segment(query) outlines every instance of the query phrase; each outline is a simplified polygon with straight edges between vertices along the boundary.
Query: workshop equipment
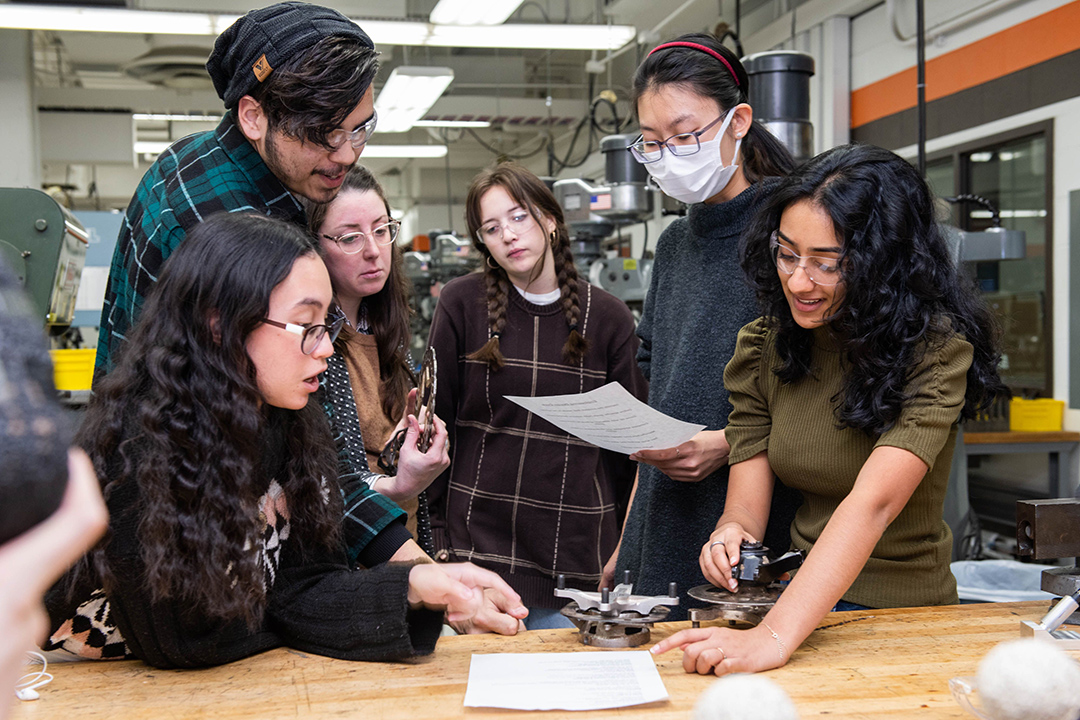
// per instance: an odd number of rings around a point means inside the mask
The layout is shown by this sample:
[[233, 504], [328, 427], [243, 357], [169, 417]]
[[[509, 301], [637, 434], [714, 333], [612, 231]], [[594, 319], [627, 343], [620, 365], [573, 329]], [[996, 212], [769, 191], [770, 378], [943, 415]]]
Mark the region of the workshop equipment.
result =
[[810, 79], [815, 73], [814, 57], [803, 52], [783, 50], [759, 52], [745, 57], [742, 61], [749, 80], [749, 104], [753, 108], [755, 120], [759, 121], [788, 148], [798, 165], [813, 157], [813, 129], [810, 120]]
[[710, 585], [698, 586], [687, 591], [690, 597], [709, 603], [712, 607], [688, 609], [693, 628], [700, 627], [701, 622], [722, 619], [732, 626], [741, 625], [755, 626], [760, 623], [779, 598], [783, 588], [779, 580], [786, 573], [799, 567], [805, 558], [805, 552], [801, 550], [791, 551], [771, 561], [768, 556], [769, 549], [758, 542], [744, 541], [741, 546], [739, 563], [732, 569], [732, 577], [738, 581], [738, 588], [735, 592]]
[[571, 603], [561, 609], [561, 614], [569, 618], [580, 630], [581, 643], [595, 647], [614, 648], [636, 647], [649, 642], [651, 628], [654, 623], [664, 620], [670, 611], [668, 606], [677, 606], [679, 602], [676, 583], [669, 583], [668, 596], [651, 596], [633, 595], [629, 571], [624, 571], [623, 581], [612, 590], [605, 587], [600, 592], [584, 591], [566, 588], [566, 577], [561, 574], [557, 576], [556, 596], [571, 599]]
[[32, 314], [40, 319], [50, 334], [60, 334], [70, 326], [74, 314], [76, 297], [90, 237], [81, 223], [65, 208], [44, 192], [28, 188], [0, 188], [0, 256], [25, 287], [30, 298]]
[[[1041, 560], [1080, 556], [1080, 499], [1068, 498], [1017, 501], [1017, 552], [1018, 556]], [[1067, 649], [1080, 649], [1080, 633], [1059, 629], [1062, 624], [1080, 624], [1080, 613], [1076, 612], [1080, 604], [1080, 566], [1055, 567], [1042, 572], [1041, 589], [1062, 597], [1038, 623], [1026, 621], [1021, 624], [1021, 635], [1052, 641]]]

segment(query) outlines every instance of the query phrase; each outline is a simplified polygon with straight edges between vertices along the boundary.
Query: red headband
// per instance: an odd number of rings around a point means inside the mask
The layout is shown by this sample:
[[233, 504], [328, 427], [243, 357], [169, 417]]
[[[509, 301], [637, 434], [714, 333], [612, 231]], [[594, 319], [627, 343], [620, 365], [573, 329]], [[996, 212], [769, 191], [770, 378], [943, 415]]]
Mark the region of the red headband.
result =
[[741, 87], [738, 77], [730, 63], [719, 53], [712, 49], [704, 45], [696, 43], [679, 41], [681, 42], [671, 42], [662, 44], [653, 49], [649, 54], [649, 56], [658, 51], [663, 49], [675, 47], [685, 47], [695, 49], [706, 53], [712, 56], [718, 60], [728, 69], [734, 80], [737, 87]]

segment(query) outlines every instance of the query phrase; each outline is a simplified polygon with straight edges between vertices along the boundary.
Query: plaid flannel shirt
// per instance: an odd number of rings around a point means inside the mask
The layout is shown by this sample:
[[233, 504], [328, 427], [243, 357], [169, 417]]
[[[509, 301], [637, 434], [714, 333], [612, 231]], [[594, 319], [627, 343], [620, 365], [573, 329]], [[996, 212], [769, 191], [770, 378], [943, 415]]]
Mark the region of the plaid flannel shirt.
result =
[[303, 207], [270, 170], [236, 124], [230, 111], [215, 130], [184, 137], [164, 151], [143, 177], [128, 207], [113, 256], [102, 312], [96, 368], [107, 373], [114, 365], [116, 352], [141, 311], [146, 296], [155, 282], [165, 261], [195, 225], [214, 213], [223, 212], [254, 211], [303, 225], [307, 222]]

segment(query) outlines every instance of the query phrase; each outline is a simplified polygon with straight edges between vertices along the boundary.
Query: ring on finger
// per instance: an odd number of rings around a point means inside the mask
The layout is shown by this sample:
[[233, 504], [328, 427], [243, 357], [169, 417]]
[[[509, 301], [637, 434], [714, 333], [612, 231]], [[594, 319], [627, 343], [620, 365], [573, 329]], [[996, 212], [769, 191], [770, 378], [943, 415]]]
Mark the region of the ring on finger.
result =
[[726, 546], [725, 545], [724, 541], [720, 540], [717, 540], [710, 543], [710, 549], [714, 546], [718, 545], [722, 546]]
[[676, 457], [680, 457], [681, 455], [681, 450], [678, 448], [676, 448]]
[[718, 645], [715, 649], [717, 650], [721, 653], [722, 657], [720, 662], [722, 662], [727, 659], [726, 658], [726, 654], [724, 650], [720, 647]]

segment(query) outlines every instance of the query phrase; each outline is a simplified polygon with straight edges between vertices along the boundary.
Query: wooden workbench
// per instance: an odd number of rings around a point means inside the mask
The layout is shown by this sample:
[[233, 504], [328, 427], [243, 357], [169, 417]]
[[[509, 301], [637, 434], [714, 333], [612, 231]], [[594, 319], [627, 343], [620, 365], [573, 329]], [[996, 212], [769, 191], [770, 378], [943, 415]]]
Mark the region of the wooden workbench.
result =
[[[524, 719], [524, 712], [463, 708], [470, 658], [472, 653], [594, 651], [580, 644], [573, 629], [525, 632], [511, 638], [488, 635], [442, 638], [433, 656], [406, 663], [352, 663], [280, 649], [225, 666], [206, 670], [162, 671], [131, 661], [52, 664], [55, 682], [42, 689], [40, 700], [14, 707], [13, 718], [54, 720], [212, 718], [220, 720], [347, 717], [368, 720], [430, 720], [465, 717]], [[979, 659], [997, 642], [1018, 637], [1020, 620], [1038, 620], [1049, 607], [1045, 602], [1027, 602], [840, 613], [828, 615], [785, 667], [766, 673], [791, 695], [803, 719], [822, 716], [832, 719], [970, 718], [952, 699], [947, 684], [950, 677], [975, 675]], [[698, 695], [713, 680], [684, 673], [678, 650], [655, 659], [671, 701], [642, 707], [580, 713], [546, 712], [543, 717], [688, 719]], [[656, 627], [654, 641], [690, 624], [672, 622]]]

